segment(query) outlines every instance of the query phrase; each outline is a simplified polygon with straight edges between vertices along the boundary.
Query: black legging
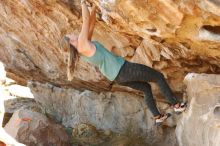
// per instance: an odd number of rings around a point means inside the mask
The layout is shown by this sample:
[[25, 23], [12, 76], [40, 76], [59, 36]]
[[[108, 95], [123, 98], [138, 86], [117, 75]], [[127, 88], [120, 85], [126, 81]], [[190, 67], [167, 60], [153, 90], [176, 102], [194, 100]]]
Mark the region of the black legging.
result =
[[159, 72], [147, 66], [141, 64], [133, 63], [126, 61], [125, 60], [125, 64], [122, 67], [118, 75], [115, 80], [115, 82], [121, 85], [130, 87], [134, 89], [139, 90], [144, 92], [144, 99], [147, 105], [154, 116], [156, 116], [160, 115], [160, 112], [158, 110], [154, 99], [153, 96], [150, 84], [146, 83], [149, 82], [155, 82], [160, 88], [163, 94], [171, 105], [174, 105], [178, 103], [178, 101], [173, 94], [162, 73]]

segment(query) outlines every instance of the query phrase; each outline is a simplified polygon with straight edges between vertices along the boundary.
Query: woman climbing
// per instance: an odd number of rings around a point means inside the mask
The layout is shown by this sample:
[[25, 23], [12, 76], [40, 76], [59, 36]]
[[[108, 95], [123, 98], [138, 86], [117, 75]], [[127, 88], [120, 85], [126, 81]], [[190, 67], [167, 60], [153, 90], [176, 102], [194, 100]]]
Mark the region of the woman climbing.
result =
[[68, 45], [69, 49], [68, 72], [68, 78], [72, 80], [72, 75], [78, 58], [80, 54], [83, 59], [99, 68], [100, 72], [107, 78], [111, 81], [113, 81], [121, 85], [130, 87], [134, 89], [139, 90], [144, 92], [144, 99], [148, 107], [152, 113], [154, 117], [156, 124], [159, 125], [169, 117], [169, 114], [161, 114], [157, 108], [156, 103], [153, 97], [150, 84], [147, 82], [155, 82], [159, 86], [161, 91], [168, 101], [173, 108], [175, 112], [182, 112], [186, 109], [186, 104], [179, 102], [173, 94], [164, 77], [163, 74], [147, 66], [135, 63], [128, 62], [121, 57], [115, 55], [108, 51], [103, 45], [96, 41], [91, 41], [92, 36], [96, 18], [96, 9], [97, 8], [93, 7], [90, 14], [86, 4], [85, 0], [81, 0], [82, 8], [82, 14], [83, 22], [81, 31], [79, 35], [71, 34], [65, 36], [65, 40]]

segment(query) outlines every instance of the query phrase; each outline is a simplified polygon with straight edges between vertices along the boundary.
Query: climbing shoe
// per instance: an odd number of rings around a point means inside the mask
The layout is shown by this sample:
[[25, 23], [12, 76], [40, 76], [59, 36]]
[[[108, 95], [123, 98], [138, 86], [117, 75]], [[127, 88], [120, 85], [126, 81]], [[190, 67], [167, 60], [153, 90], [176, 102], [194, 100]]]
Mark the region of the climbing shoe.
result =
[[165, 120], [171, 116], [171, 114], [169, 113], [165, 114], [159, 116], [161, 117], [155, 119], [155, 122], [156, 126], [160, 126]]
[[185, 111], [187, 106], [187, 103], [182, 102], [182, 104], [181, 102], [179, 107], [175, 107], [174, 105], [174, 110], [177, 114], [181, 113]]

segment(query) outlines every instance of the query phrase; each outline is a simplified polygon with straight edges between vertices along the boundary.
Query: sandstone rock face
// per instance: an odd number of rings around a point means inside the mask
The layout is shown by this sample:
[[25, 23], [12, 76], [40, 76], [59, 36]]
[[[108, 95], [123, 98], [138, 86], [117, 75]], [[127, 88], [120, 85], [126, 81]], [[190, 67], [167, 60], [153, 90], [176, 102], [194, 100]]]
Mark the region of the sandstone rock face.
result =
[[178, 140], [180, 146], [220, 146], [220, 126], [219, 128], [220, 122], [220, 75], [194, 74], [188, 74], [185, 79], [185, 82], [187, 86], [187, 93], [190, 101], [189, 103], [189, 107], [186, 113], [183, 114], [183, 116], [177, 125], [176, 133]]
[[[80, 0], [76, 1], [70, 0], [0, 0], [0, 59], [4, 64], [7, 72], [7, 76], [12, 78], [20, 84], [26, 85], [29, 80], [37, 81], [43, 84], [29, 84], [37, 101], [44, 105], [50, 114], [66, 126], [74, 127], [77, 123], [85, 121], [94, 124], [97, 128], [108, 129], [119, 131], [130, 121], [136, 123], [138, 129], [146, 130], [152, 128], [153, 124], [149, 114], [141, 97], [132, 94], [117, 92], [122, 91], [138, 93], [127, 88], [122, 88], [104, 78], [96, 68], [81, 60], [78, 63], [74, 78], [71, 82], [67, 81], [66, 70], [66, 64], [67, 52], [60, 48], [60, 40], [67, 33], [73, 32], [79, 33], [82, 22], [81, 19]], [[188, 72], [205, 73], [220, 73], [220, 53], [219, 49], [220, 45], [220, 5], [218, 0], [119, 0], [87, 0], [98, 7], [97, 18], [97, 24], [94, 33], [93, 39], [101, 42], [108, 49], [130, 61], [148, 65], [162, 72], [175, 92], [183, 93], [184, 89], [183, 79]], [[187, 139], [184, 135], [178, 135], [181, 144], [188, 144]], [[82, 92], [86, 89], [100, 92], [105, 91], [110, 91], [107, 93], [97, 93], [89, 91]], [[154, 93], [159, 94], [158, 89], [153, 86]], [[218, 114], [218, 107], [216, 107], [213, 112]], [[167, 108], [163, 102], [159, 107]], [[214, 104], [210, 103], [210, 107], [214, 108]], [[173, 120], [171, 125], [175, 125], [175, 120]]]
[[[155, 68], [162, 71], [175, 91], [179, 92], [183, 92], [183, 85], [182, 81], [187, 72], [208, 73], [220, 73], [220, 53], [219, 49], [220, 44], [219, 39], [220, 16], [219, 15], [220, 8], [218, 0], [169, 0], [165, 1], [161, 0], [88, 0], [90, 3], [98, 6], [97, 19], [97, 23], [93, 39], [100, 41], [107, 49], [111, 49], [116, 53], [131, 61], [141, 63]], [[70, 32], [74, 32], [78, 33], [80, 31], [81, 21], [80, 1], [62, 0], [58, 1], [52, 0], [30, 0], [26, 1], [22, 0], [2, 0], [0, 3], [0, 18], [1, 22], [0, 31], [0, 60], [5, 64], [8, 76], [12, 77], [21, 84], [26, 84], [27, 80], [37, 80], [43, 82], [50, 82], [63, 87], [65, 86], [100, 91], [112, 89], [112, 84], [101, 75], [98, 70], [84, 62], [80, 61], [78, 65], [73, 82], [67, 82], [66, 71], [66, 52], [60, 48], [60, 41], [63, 35]]]
[[8, 124], [5, 127], [6, 132], [16, 139], [20, 142], [25, 144], [29, 146], [34, 145], [40, 145], [45, 146], [52, 145], [69, 146], [70, 144], [68, 135], [66, 133], [64, 128], [60, 125], [56, 124], [48, 119], [45, 115], [29, 110], [25, 110], [21, 109], [14, 113]]

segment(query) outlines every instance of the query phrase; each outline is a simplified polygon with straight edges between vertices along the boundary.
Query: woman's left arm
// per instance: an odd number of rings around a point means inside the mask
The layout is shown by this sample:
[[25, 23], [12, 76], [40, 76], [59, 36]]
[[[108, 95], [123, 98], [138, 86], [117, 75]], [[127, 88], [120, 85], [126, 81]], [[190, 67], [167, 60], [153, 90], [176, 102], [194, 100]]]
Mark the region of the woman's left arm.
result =
[[77, 48], [79, 52], [80, 52], [88, 51], [84, 49], [89, 48], [90, 48], [90, 44], [88, 39], [89, 33], [89, 29], [90, 25], [89, 27], [90, 19], [90, 14], [88, 9], [85, 3], [85, 1], [86, 0], [82, 1], [82, 16], [83, 22], [81, 31], [79, 35], [78, 42], [78, 48]]

